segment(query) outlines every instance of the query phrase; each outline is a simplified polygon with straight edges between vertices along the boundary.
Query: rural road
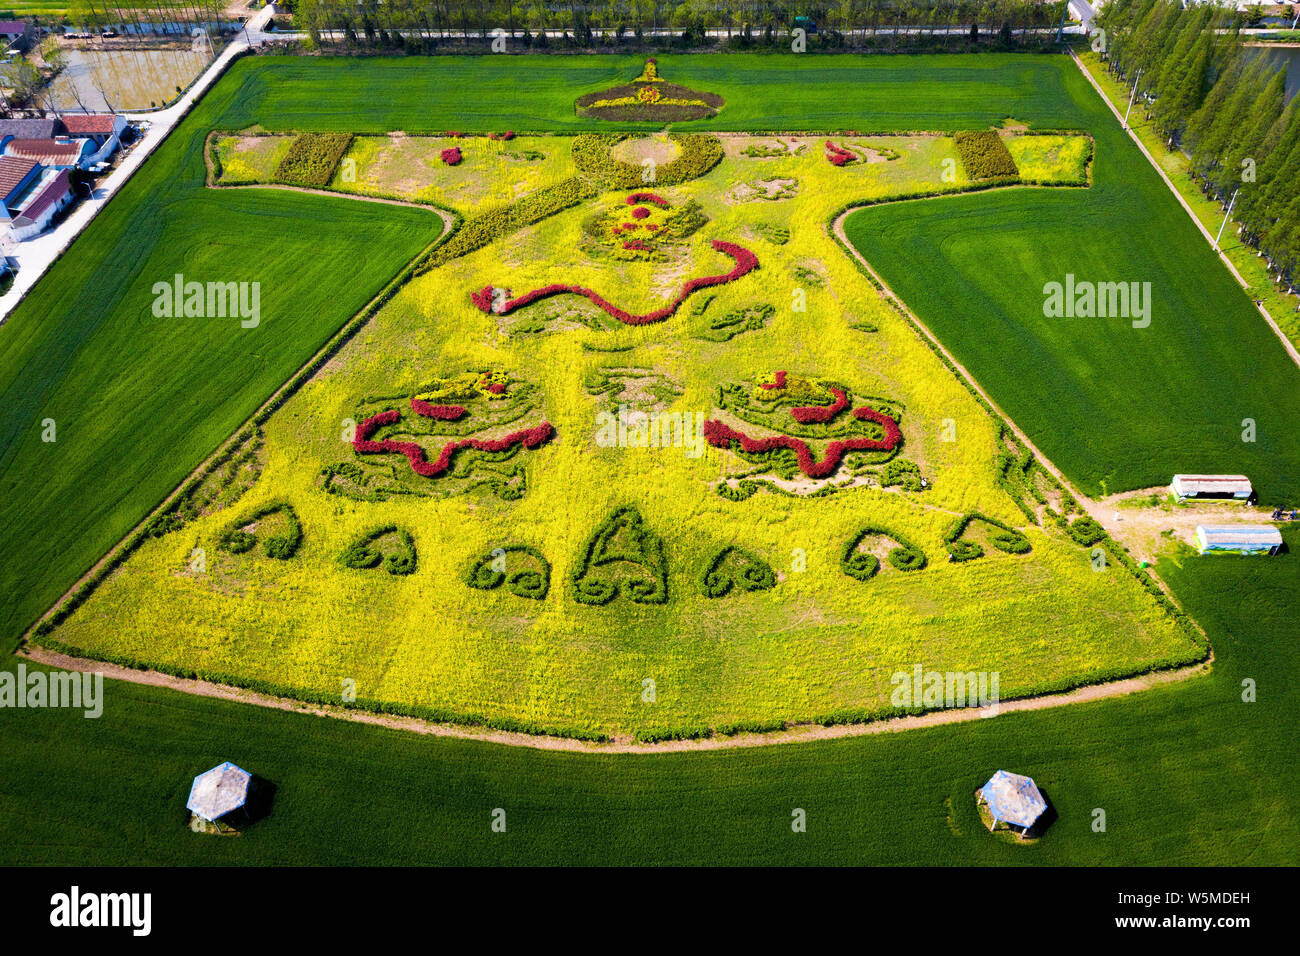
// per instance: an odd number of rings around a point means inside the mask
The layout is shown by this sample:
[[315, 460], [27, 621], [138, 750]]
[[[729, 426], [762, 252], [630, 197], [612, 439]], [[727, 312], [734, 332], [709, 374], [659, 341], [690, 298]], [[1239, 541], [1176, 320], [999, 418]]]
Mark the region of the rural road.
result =
[[175, 103], [161, 110], [142, 112], [123, 112], [130, 122], [149, 121], [151, 127], [109, 174], [98, 182], [91, 197], [83, 201], [54, 229], [25, 242], [6, 242], [5, 255], [18, 259], [19, 271], [10, 290], [0, 298], [0, 324], [6, 321], [11, 312], [113, 197], [175, 128], [194, 105], [223, 73], [232, 60], [250, 46], [254, 47], [278, 35], [264, 33], [263, 29], [272, 15], [271, 7], [264, 7], [247, 22], [246, 26], [207, 67]]

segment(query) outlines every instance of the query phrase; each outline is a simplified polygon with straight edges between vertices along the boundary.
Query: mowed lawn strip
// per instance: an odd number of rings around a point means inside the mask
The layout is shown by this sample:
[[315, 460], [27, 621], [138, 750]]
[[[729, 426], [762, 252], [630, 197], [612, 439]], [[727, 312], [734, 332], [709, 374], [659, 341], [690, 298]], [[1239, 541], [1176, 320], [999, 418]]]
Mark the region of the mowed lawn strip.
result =
[[[1300, 528], [1286, 531], [1290, 553], [1274, 558], [1162, 559], [1158, 569], [1208, 631], [1217, 651], [1211, 675], [1130, 696], [899, 734], [703, 754], [577, 755], [433, 738], [107, 681], [103, 717], [93, 721], [67, 710], [1, 710], [0, 862], [8, 864], [314, 864], [675, 863], [756, 864], [1295, 865], [1300, 861], [1291, 687], [1300, 677], [1300, 652], [1292, 636], [1300, 602], [1294, 586]], [[228, 758], [277, 785], [272, 813], [237, 840], [209, 840], [184, 830], [184, 804], [194, 775]], [[972, 792], [998, 768], [1031, 774], [1059, 816], [1038, 845], [1016, 846], [990, 836], [977, 819]], [[507, 809], [507, 833], [489, 831], [491, 807]], [[807, 833], [791, 833], [791, 810], [807, 810]], [[1243, 703], [1241, 680], [1258, 681], [1258, 701]], [[1106, 810], [1106, 832], [1092, 830], [1095, 808]]]
[[[212, 125], [246, 125], [235, 74], [209, 95], [0, 328], [0, 586], [0, 639], [8, 643], [156, 505], [443, 228], [440, 217], [424, 210], [270, 191], [217, 191], [204, 188], [203, 138]], [[259, 283], [260, 322], [255, 328], [242, 328], [240, 318], [159, 318], [154, 315], [154, 283], [173, 283], [176, 273], [188, 280]]]
[[[1074, 103], [1055, 125], [1084, 127], [1096, 136], [1092, 188], [1085, 190], [1017, 190], [876, 206], [853, 213], [844, 225], [851, 242], [1046, 455], [1089, 495], [1167, 484], [1174, 472], [1243, 473], [1251, 477], [1266, 503], [1284, 503], [1300, 496], [1300, 445], [1293, 424], [1300, 419], [1300, 370], [1159, 177], [1122, 131], [1084, 76], [1066, 75]], [[1079, 282], [1150, 283], [1150, 325], [1135, 329], [1132, 318], [1045, 317], [1045, 283], [1065, 283], [1069, 273]], [[1254, 422], [1254, 441], [1242, 441], [1248, 418]]]

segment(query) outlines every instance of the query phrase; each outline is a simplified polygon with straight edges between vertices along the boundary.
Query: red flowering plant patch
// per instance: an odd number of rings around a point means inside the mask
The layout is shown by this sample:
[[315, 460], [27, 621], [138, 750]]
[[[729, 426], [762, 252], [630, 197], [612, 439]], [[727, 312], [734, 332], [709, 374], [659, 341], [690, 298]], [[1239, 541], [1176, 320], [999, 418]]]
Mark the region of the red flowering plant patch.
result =
[[[368, 398], [358, 404], [351, 459], [323, 470], [322, 485], [327, 491], [370, 500], [383, 499], [393, 494], [442, 496], [476, 488], [492, 491], [509, 500], [521, 496], [526, 488], [526, 474], [518, 453], [540, 447], [552, 438], [555, 430], [542, 416], [540, 391], [533, 384], [513, 379], [501, 370], [476, 370], [435, 379], [409, 399], [410, 415], [393, 406], [393, 397]], [[393, 455], [405, 456], [408, 466], [394, 467]], [[435, 487], [424, 480], [439, 479]]]
[[556, 283], [533, 290], [521, 296], [507, 298], [501, 302], [496, 302], [495, 287], [489, 286], [471, 294], [471, 302], [484, 313], [505, 315], [545, 298], [562, 294], [574, 294], [582, 296], [619, 321], [629, 325], [644, 325], [662, 321], [670, 317], [691, 294], [701, 289], [735, 281], [758, 267], [758, 259], [752, 252], [735, 244], [715, 239], [711, 247], [735, 260], [735, 266], [727, 273], [688, 280], [671, 303], [659, 309], [644, 314], [633, 314], [614, 305], [594, 291], [581, 286]]
[[754, 463], [766, 465], [773, 474], [789, 479], [801, 472], [806, 477], [820, 479], [834, 475], [847, 455], [857, 453], [859, 458], [877, 461], [894, 456], [904, 440], [899, 424], [901, 405], [887, 400], [871, 398], [870, 403], [855, 405], [851, 390], [842, 384], [795, 375], [783, 370], [760, 379], [756, 388], [736, 383], [719, 387], [717, 403], [722, 411], [745, 423], [780, 434], [762, 436], [716, 417], [705, 422], [704, 437], [712, 446], [732, 450]]
[[443, 163], [450, 166], [457, 166], [462, 160], [462, 154], [459, 147], [449, 147], [441, 151], [440, 156]]
[[842, 147], [837, 145], [832, 141], [828, 139], [825, 143], [826, 153], [826, 159], [833, 165], [840, 167], [854, 161], [858, 158], [856, 154]]
[[[701, 207], [693, 201], [677, 206], [655, 193], [635, 192], [607, 208], [604, 213], [584, 223], [583, 250], [597, 259], [608, 258], [624, 261], [665, 261], [668, 257], [668, 247], [685, 241], [708, 220]], [[622, 241], [628, 232], [652, 234], [642, 246], [626, 247]]]

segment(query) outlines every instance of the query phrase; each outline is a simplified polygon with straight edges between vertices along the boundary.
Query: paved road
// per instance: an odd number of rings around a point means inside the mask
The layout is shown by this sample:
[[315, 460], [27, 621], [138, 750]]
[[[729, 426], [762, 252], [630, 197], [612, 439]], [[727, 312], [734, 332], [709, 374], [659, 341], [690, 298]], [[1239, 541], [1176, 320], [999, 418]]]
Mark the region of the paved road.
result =
[[118, 166], [97, 183], [92, 197], [81, 201], [56, 228], [25, 242], [6, 241], [4, 253], [18, 260], [19, 270], [12, 287], [0, 300], [0, 323], [4, 322], [12, 311], [50, 267], [164, 140], [221, 74], [232, 59], [251, 45], [255, 47], [279, 35], [262, 31], [271, 16], [271, 8], [265, 7], [247, 22], [246, 29], [238, 34], [180, 98], [176, 103], [162, 110], [123, 114], [133, 121], [146, 120], [151, 123], [150, 129], [127, 153]]

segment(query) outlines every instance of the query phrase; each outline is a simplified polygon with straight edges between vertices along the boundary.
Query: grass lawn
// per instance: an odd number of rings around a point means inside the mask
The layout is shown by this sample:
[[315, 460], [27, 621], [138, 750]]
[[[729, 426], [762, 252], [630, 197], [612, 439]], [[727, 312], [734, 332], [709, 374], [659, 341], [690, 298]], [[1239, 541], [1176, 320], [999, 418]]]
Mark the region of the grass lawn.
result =
[[[1269, 313], [1294, 343], [1300, 343], [1300, 299], [1277, 285], [1269, 275], [1266, 262], [1255, 249], [1244, 244], [1237, 237], [1235, 225], [1229, 225], [1223, 232], [1220, 247], [1249, 285], [1248, 293], [1252, 299], [1261, 299]], [[1190, 160], [1181, 150], [1170, 150], [1165, 140], [1138, 106], [1129, 115], [1131, 127], [1211, 235], [1217, 235], [1224, 220], [1225, 208], [1204, 194], [1189, 174]], [[1129, 88], [1108, 73], [1098, 55], [1086, 48], [1080, 49], [1080, 56], [1090, 73], [1122, 115], [1128, 107]]]
[[[214, 191], [204, 187], [203, 140], [209, 127], [249, 124], [240, 92], [241, 63], [178, 128], [0, 328], [0, 553], [7, 555], [0, 606], [0, 630], [8, 643], [171, 491], [352, 315], [441, 231], [443, 221], [430, 211], [385, 206], [381, 216], [367, 203], [281, 192]], [[189, 281], [260, 282], [260, 325], [243, 329], [239, 318], [154, 318], [154, 283], [171, 282], [178, 273]], [[55, 442], [44, 441], [46, 421], [53, 420]]]
[[[1297, 865], [1300, 800], [1293, 769], [1293, 686], [1300, 676], [1293, 622], [1300, 609], [1294, 584], [1300, 533], [1287, 531], [1290, 553], [1274, 559], [1194, 558], [1161, 561], [1160, 572], [1209, 631], [1217, 652], [1211, 676], [1130, 697], [895, 735], [701, 755], [583, 756], [436, 739], [108, 682], [103, 718], [88, 721], [68, 711], [1, 710], [0, 862], [53, 864], [630, 863], [800, 864]], [[273, 814], [237, 840], [209, 840], [184, 829], [184, 803], [192, 776], [228, 758], [277, 785]], [[1060, 817], [1033, 847], [1012, 846], [981, 829], [971, 793], [998, 767], [1033, 775]], [[808, 810], [807, 834], [790, 832], [791, 809]], [[507, 809], [507, 833], [490, 833], [491, 810]], [[1258, 681], [1258, 702], [1242, 703], [1241, 680]], [[1106, 833], [1091, 830], [1096, 807], [1107, 811]]]
[[[1071, 104], [1052, 123], [1086, 129], [1096, 137], [1092, 187], [1087, 190], [1016, 190], [877, 206], [854, 213], [845, 224], [850, 240], [1041, 450], [1089, 495], [1162, 485], [1176, 472], [1243, 473], [1251, 477], [1266, 504], [1300, 497], [1300, 448], [1292, 424], [1300, 418], [1300, 371], [1226, 269], [1081, 74], [1061, 77], [1072, 92]], [[1044, 284], [1066, 282], [1067, 273], [1082, 281], [1151, 283], [1150, 327], [1136, 329], [1128, 318], [1046, 318]], [[1255, 420], [1257, 441], [1242, 442], [1243, 419]]]

